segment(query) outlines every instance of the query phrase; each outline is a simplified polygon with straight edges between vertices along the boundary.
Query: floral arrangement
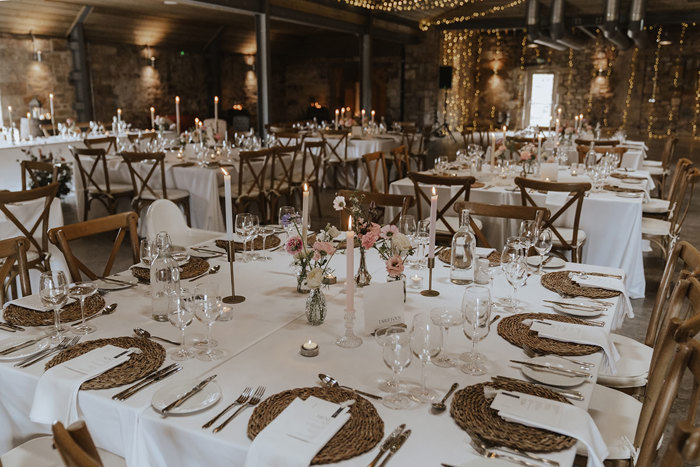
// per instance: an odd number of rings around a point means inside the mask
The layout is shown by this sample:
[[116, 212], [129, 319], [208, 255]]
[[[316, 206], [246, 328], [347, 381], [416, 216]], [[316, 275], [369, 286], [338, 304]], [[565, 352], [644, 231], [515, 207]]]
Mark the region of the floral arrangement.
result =
[[[58, 172], [58, 181], [59, 185], [57, 195], [60, 199], [70, 193], [70, 185], [72, 177], [72, 169], [70, 164], [66, 164], [63, 157], [55, 158], [50, 151], [47, 157], [42, 153], [41, 149], [38, 149], [38, 156], [34, 155], [30, 149], [22, 148], [21, 151], [26, 155], [29, 160], [61, 165]], [[35, 183], [33, 179], [28, 180], [28, 187], [31, 189], [48, 185], [54, 182], [51, 172], [36, 171], [35, 173], [38, 183]]]
[[299, 224], [295, 222], [294, 224], [298, 234], [290, 237], [286, 242], [285, 247], [285, 251], [293, 256], [293, 264], [300, 269], [298, 276], [298, 290], [302, 284], [311, 289], [320, 288], [324, 275], [333, 271], [328, 269], [330, 261], [336, 252], [336, 249], [331, 240], [340, 233], [338, 229], [329, 224], [320, 232], [316, 235], [316, 240], [311, 247], [305, 245], [299, 232]]

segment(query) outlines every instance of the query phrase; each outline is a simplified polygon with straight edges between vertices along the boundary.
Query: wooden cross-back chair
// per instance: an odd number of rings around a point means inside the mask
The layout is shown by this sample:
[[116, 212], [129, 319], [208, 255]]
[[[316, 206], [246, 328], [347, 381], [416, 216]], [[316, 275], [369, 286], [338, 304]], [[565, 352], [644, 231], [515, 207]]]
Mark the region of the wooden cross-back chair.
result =
[[[273, 155], [273, 149], [268, 148], [252, 151], [243, 151], [239, 153], [238, 178], [237, 186], [232, 187], [232, 199], [236, 212], [245, 212], [251, 203], [255, 203], [261, 214], [261, 219], [267, 219], [267, 196], [269, 191], [269, 187], [266, 182], [269, 180], [269, 169]], [[225, 197], [225, 192], [224, 187], [220, 187], [219, 192], [221, 198]]]
[[276, 136], [276, 145], [284, 147], [293, 147], [302, 144], [306, 135], [304, 133], [293, 131], [280, 131], [273, 134]]
[[307, 183], [312, 189], [314, 194], [313, 201], [316, 206], [319, 218], [322, 216], [322, 211], [320, 195], [321, 191], [321, 169], [323, 164], [325, 152], [325, 143], [322, 141], [303, 141], [302, 158], [300, 162], [299, 167], [295, 167], [292, 182], [292, 186], [295, 193], [301, 193], [302, 189], [303, 183]]
[[[291, 146], [276, 146], [271, 148], [270, 175], [270, 184], [268, 188], [266, 196], [268, 200], [270, 213], [276, 212], [276, 208], [280, 198], [284, 196], [291, 201], [293, 186], [294, 171], [299, 157], [302, 153], [302, 145], [298, 144]], [[317, 192], [313, 194], [317, 197]]]
[[415, 122], [403, 121], [397, 121], [396, 123], [400, 126], [402, 132], [403, 131], [408, 130], [412, 130], [416, 131], [417, 125]]
[[47, 123], [45, 124], [40, 124], [40, 128], [42, 132], [45, 137], [53, 136], [58, 130], [56, 129], [54, 132], [54, 128], [51, 123]]
[[34, 161], [28, 160], [22, 160], [20, 164], [22, 179], [22, 190], [26, 190], [30, 187], [28, 181], [31, 181], [32, 187], [36, 187], [40, 186], [40, 183], [37, 172], [41, 172], [51, 174], [51, 182], [57, 182], [59, 170], [61, 169], [62, 164], [56, 164], [49, 162]]
[[[414, 162], [416, 171], [424, 170], [424, 147], [425, 137], [423, 133], [418, 131], [415, 126], [409, 129], [403, 129], [401, 135], [401, 145], [406, 147], [409, 158]], [[411, 170], [410, 163], [406, 167], [407, 172]]]
[[53, 443], [63, 462], [68, 467], [103, 467], [103, 462], [84, 421], [80, 420], [66, 427], [58, 420], [52, 425]]
[[[339, 172], [341, 169], [344, 174], [345, 178], [344, 182], [341, 186], [348, 188], [351, 186], [357, 186], [358, 172], [360, 159], [348, 160], [348, 148], [350, 140], [348, 131], [343, 130], [328, 130], [320, 132], [325, 146], [325, 157], [323, 171], [325, 178], [329, 168], [333, 168], [333, 180], [334, 186], [339, 186]], [[354, 184], [350, 184], [350, 178], [349, 174], [350, 170], [354, 170]]]
[[671, 135], [666, 139], [662, 153], [660, 162], [656, 165], [652, 165], [654, 161], [645, 162], [645, 170], [648, 170], [652, 177], [657, 180], [659, 197], [663, 196], [664, 191], [667, 178], [670, 173], [670, 169], [672, 161], [675, 155], [678, 139], [675, 135]]
[[[109, 275], [126, 235], [128, 229], [133, 264], [137, 263], [139, 259], [139, 242], [137, 228], [138, 216], [135, 212], [130, 211], [54, 228], [49, 231], [49, 240], [60, 249], [65, 257], [71, 277], [74, 282], [81, 281], [81, 272], [90, 280], [95, 280]], [[71, 248], [70, 243], [72, 241], [114, 231], [118, 231], [105, 266], [102, 272], [96, 273], [89, 268], [85, 263], [76, 257]]]
[[[619, 159], [618, 164], [618, 168], [621, 165], [624, 155], [628, 150], [628, 148], [619, 146], [602, 146], [594, 145], [594, 151], [599, 154], [612, 153], [616, 153]], [[578, 159], [578, 163], [581, 164], [585, 163], [586, 156], [590, 149], [590, 145], [577, 145]]]
[[[53, 183], [48, 185], [29, 190], [17, 191], [0, 191], [0, 211], [28, 241], [27, 264], [28, 268], [34, 268], [44, 271], [50, 269], [48, 262], [49, 255], [48, 250], [48, 225], [51, 206], [58, 190], [58, 183]], [[28, 202], [43, 199], [43, 207], [32, 225], [26, 224], [16, 216], [12, 209], [14, 204]], [[40, 240], [35, 239], [36, 235], [40, 236]]]
[[683, 178], [687, 176], [687, 172], [692, 166], [692, 160], [685, 158], [679, 158], [676, 164], [665, 198], [663, 192], [661, 198], [651, 198], [642, 205], [643, 215], [651, 217], [667, 218], [672, 208], [678, 201], [678, 194]]
[[[337, 195], [342, 196], [347, 200], [354, 196], [359, 200], [361, 205], [366, 206], [372, 203], [381, 211], [378, 219], [370, 220], [380, 224], [384, 224], [384, 212], [388, 207], [400, 208], [398, 214], [391, 219], [388, 223], [394, 225], [398, 225], [399, 220], [415, 203], [415, 198], [409, 195], [387, 194], [362, 191], [344, 190], [338, 190]], [[339, 226], [343, 228], [348, 225], [348, 218], [349, 214], [344, 210], [340, 214], [340, 222]]]
[[[581, 261], [581, 250], [586, 239], [585, 232], [579, 228], [581, 214], [585, 193], [592, 188], [590, 183], [570, 183], [550, 182], [519, 177], [515, 177], [515, 185], [520, 188], [522, 206], [538, 206], [531, 196], [529, 190], [545, 192], [562, 192], [571, 194], [565, 204], [550, 216], [549, 220], [544, 223], [542, 229], [551, 229], [553, 244], [552, 251], [559, 256], [566, 259], [564, 252], [571, 251], [571, 261], [576, 263]], [[555, 227], [554, 223], [572, 206], [576, 209], [572, 227]]]
[[[132, 208], [138, 213], [157, 199], [167, 199], [182, 207], [185, 213], [188, 225], [191, 225], [190, 210], [189, 202], [190, 198], [189, 192], [179, 189], [168, 189], [166, 185], [165, 168], [164, 160], [166, 155], [162, 152], [122, 152], [121, 155], [128, 167], [131, 179], [134, 196], [132, 200]], [[157, 178], [154, 176], [158, 170], [160, 174], [159, 187], [155, 186]], [[138, 168], [143, 168], [148, 170], [144, 177]]]
[[388, 178], [386, 162], [384, 154], [381, 150], [373, 153], [365, 154], [361, 157], [370, 183], [370, 191], [377, 193], [388, 193]]
[[146, 143], [147, 147], [151, 143], [157, 138], [157, 134], [154, 130], [153, 132], [144, 132], [140, 134], [128, 134], [127, 136], [132, 148], [136, 151], [141, 151], [145, 148], [140, 147], [142, 143]]
[[[385, 156], [385, 161], [391, 161], [396, 173], [396, 178], [389, 178], [390, 181], [397, 180], [405, 177], [410, 169], [410, 158], [408, 150], [405, 145], [401, 145], [390, 150], [389, 154]], [[387, 170], [387, 174], [390, 175], [391, 171], [391, 166]]]
[[[69, 148], [75, 160], [77, 169], [82, 181], [84, 206], [83, 220], [87, 220], [92, 201], [97, 200], [102, 203], [110, 214], [116, 213], [117, 205], [121, 198], [132, 198], [134, 194], [132, 185], [121, 183], [111, 183], [106, 156], [106, 151], [101, 148], [91, 149], [77, 148], [70, 146]], [[104, 181], [100, 181], [97, 176], [100, 172]]]
[[286, 132], [295, 132], [295, 129], [293, 128], [291, 122], [290, 124], [280, 123], [274, 124], [266, 124], [265, 127], [268, 132], [277, 135], [275, 134]]
[[619, 145], [621, 141], [610, 139], [606, 140], [602, 139], [600, 140], [592, 139], [576, 138], [573, 142], [577, 145], [581, 145], [590, 146], [593, 142], [597, 146], [608, 146], [613, 147]]
[[538, 218], [543, 222], [548, 221], [550, 214], [549, 209], [541, 207], [505, 205], [494, 205], [482, 203], [459, 201], [454, 204], [454, 210], [459, 216], [464, 208], [470, 210], [470, 224], [476, 236], [477, 244], [482, 247], [491, 248], [492, 246], [475, 220], [472, 216], [493, 217], [506, 219], [525, 220], [538, 220]]
[[3, 261], [0, 265], [0, 306], [2, 306], [10, 295], [10, 291], [13, 299], [19, 298], [17, 291], [17, 277], [19, 279], [22, 296], [31, 295], [31, 286], [29, 278], [26, 253], [28, 248], [28, 243], [26, 238], [20, 236], [7, 239], [0, 240], [0, 257]]
[[694, 427], [693, 423], [686, 420], [681, 420], [675, 427], [670, 440], [664, 453], [660, 459], [659, 465], [666, 467], [681, 467], [685, 465], [700, 465], [700, 427]]
[[428, 174], [416, 172], [411, 172], [407, 175], [413, 183], [417, 209], [418, 219], [422, 220], [426, 218], [423, 213], [423, 201], [429, 206], [431, 201], [429, 191], [431, 186], [438, 186], [459, 187], [441, 209], [438, 205], [436, 220], [436, 241], [442, 245], [449, 244], [459, 225], [459, 217], [446, 215], [447, 213], [452, 212], [454, 203], [460, 200], [469, 201], [471, 186], [475, 181], [475, 177], [471, 176], [444, 176]]
[[107, 154], [116, 152], [117, 148], [117, 138], [114, 136], [105, 136], [107, 137], [91, 138], [85, 138], [83, 142], [87, 148], [92, 149], [100, 148], [104, 149]]

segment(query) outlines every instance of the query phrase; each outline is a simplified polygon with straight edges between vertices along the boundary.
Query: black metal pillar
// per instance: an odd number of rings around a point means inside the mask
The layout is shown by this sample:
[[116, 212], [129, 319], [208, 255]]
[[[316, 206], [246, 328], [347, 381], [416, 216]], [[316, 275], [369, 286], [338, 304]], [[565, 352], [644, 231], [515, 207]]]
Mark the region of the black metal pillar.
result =
[[258, 134], [262, 136], [265, 134], [265, 128], [269, 121], [270, 106], [269, 99], [270, 54], [269, 11], [269, 2], [266, 0], [262, 0], [262, 12], [255, 15], [256, 27], [256, 43], [257, 47], [256, 58], [257, 91], [258, 99], [258, 114], [257, 118], [258, 128]]
[[91, 90], [87, 54], [87, 48], [83, 25], [84, 20], [92, 10], [92, 7], [83, 7], [68, 32], [68, 45], [72, 55], [73, 66], [70, 75], [70, 80], [75, 88], [75, 99], [74, 108], [78, 121], [90, 121], [94, 119], [94, 112], [92, 102]]

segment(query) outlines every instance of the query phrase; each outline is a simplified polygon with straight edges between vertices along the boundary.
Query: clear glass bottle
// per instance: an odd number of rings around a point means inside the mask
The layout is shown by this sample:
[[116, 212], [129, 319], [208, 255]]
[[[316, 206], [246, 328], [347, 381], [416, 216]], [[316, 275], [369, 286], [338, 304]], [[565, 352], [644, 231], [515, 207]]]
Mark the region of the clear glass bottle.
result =
[[461, 285], [470, 284], [474, 281], [476, 254], [476, 238], [470, 224], [470, 211], [467, 209], [462, 209], [460, 217], [460, 225], [459, 229], [454, 235], [452, 239], [451, 248], [450, 282]]
[[156, 241], [156, 248], [157, 256], [153, 261], [150, 268], [150, 279], [152, 302], [152, 318], [157, 321], [168, 322], [168, 312], [174, 310], [177, 305], [176, 300], [180, 290], [180, 271], [177, 262], [171, 257], [171, 242], [167, 232], [162, 231], [157, 234]]

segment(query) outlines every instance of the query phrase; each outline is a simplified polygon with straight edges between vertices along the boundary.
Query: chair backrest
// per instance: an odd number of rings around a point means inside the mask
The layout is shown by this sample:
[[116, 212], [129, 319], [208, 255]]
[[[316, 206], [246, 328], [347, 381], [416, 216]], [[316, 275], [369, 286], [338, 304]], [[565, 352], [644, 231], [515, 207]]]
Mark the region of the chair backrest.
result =
[[291, 146], [276, 146], [272, 148], [272, 154], [270, 168], [270, 190], [279, 194], [286, 190], [293, 182], [294, 169], [297, 164], [297, 160], [302, 151], [302, 145], [299, 144]]
[[274, 153], [273, 149], [267, 148], [253, 151], [243, 151], [239, 153], [239, 162], [237, 194], [238, 198], [252, 197], [257, 198], [259, 194], [266, 192], [266, 185], [265, 181], [268, 174], [268, 168]]
[[[109, 195], [111, 192], [106, 156], [106, 151], [101, 148], [91, 149], [77, 148], [70, 146], [69, 148], [76, 162], [76, 166], [80, 175], [84, 189], [87, 191], [91, 189], [98, 194]], [[99, 183], [95, 173], [98, 168], [101, 168], [101, 174], [104, 180], [104, 184]]]
[[128, 139], [131, 143], [142, 141], [151, 141], [157, 138], [157, 133], [155, 132], [142, 132], [144, 133], [130, 134], [127, 135]]
[[[147, 192], [157, 199], [167, 199], [167, 193], [164, 160], [166, 155], [162, 152], [155, 153], [143, 152], [122, 152], [121, 155], [128, 167], [132, 183], [134, 194], [133, 206], [137, 205], [143, 197], [144, 192]], [[160, 169], [160, 188], [153, 187], [154, 183], [150, 183], [157, 169]], [[139, 164], [139, 167], [149, 168], [145, 178], [134, 164]], [[157, 194], [156, 190], [160, 190], [161, 194]]]
[[270, 133], [275, 134], [283, 132], [291, 132], [295, 131], [292, 126], [292, 124], [266, 124], [265, 126], [267, 131]]
[[[57, 193], [59, 184], [55, 182], [46, 186], [33, 189], [14, 192], [8, 191], [0, 191], [0, 210], [13, 225], [18, 229], [20, 233], [26, 237], [29, 243], [29, 248], [34, 247], [38, 253], [42, 256], [46, 254], [48, 247], [48, 228], [49, 216], [52, 203]], [[26, 224], [15, 215], [12, 211], [12, 205], [16, 203], [20, 203], [43, 199], [43, 207], [35, 221], [32, 225]], [[40, 233], [41, 240], [39, 242], [35, 237]]]
[[676, 147], [679, 139], [675, 136], [669, 136], [666, 140], [664, 145], [664, 149], [662, 153], [662, 166], [664, 169], [668, 168], [675, 154]]
[[[0, 306], [4, 304], [9, 294], [7, 293], [19, 275], [22, 296], [31, 295], [31, 287], [28, 272], [26, 252], [28, 248], [27, 241], [23, 236], [0, 240], [0, 259], [4, 260], [0, 265]], [[16, 295], [11, 298], [18, 298]]]
[[418, 125], [414, 122], [403, 121], [400, 121], [396, 122], [400, 127], [402, 131], [407, 130], [416, 130], [417, 126]]
[[320, 172], [325, 156], [325, 143], [322, 141], [313, 141], [315, 142], [303, 141], [303, 155], [301, 163], [301, 180], [293, 180], [294, 183], [306, 181], [310, 183], [317, 182], [320, 180]]
[[39, 173], [50, 174], [51, 176], [49, 183], [58, 182], [58, 174], [62, 164], [56, 164], [49, 162], [34, 161], [28, 160], [23, 160], [20, 164], [21, 168], [22, 184], [22, 190], [28, 190], [28, 179], [31, 180], [31, 188], [42, 186]]
[[577, 138], [574, 141], [575, 144], [580, 145], [584, 145], [589, 146], [593, 143], [595, 143], [595, 146], [616, 146], [620, 144], [620, 140], [601, 140]]
[[686, 176], [687, 172], [692, 166], [692, 160], [685, 158], [680, 158], [677, 162], [671, 181], [669, 185], [668, 191], [666, 199], [671, 203], [677, 202], [677, 189], [683, 177]]
[[[581, 212], [586, 191], [591, 189], [591, 183], [567, 183], [551, 182], [536, 180], [520, 177], [515, 177], [515, 184], [520, 188], [521, 194], [521, 202], [523, 206], [538, 206], [528, 192], [529, 189], [548, 192], [561, 192], [570, 193], [570, 197], [567, 201], [561, 208], [551, 215], [549, 219], [543, 224], [542, 228], [551, 230], [553, 235], [558, 239], [560, 243], [565, 249], [574, 250], [578, 244], [578, 236]], [[569, 243], [554, 225], [557, 219], [564, 215], [567, 210], [575, 204], [575, 213], [571, 243]]]
[[671, 206], [671, 210], [669, 214], [670, 230], [671, 237], [677, 237], [687, 216], [693, 198], [695, 185], [700, 179], [700, 169], [693, 167], [687, 171], [685, 177], [682, 177], [679, 183], [677, 197], [673, 206]]
[[469, 201], [471, 185], [475, 182], [475, 177], [471, 176], [456, 177], [450, 176], [443, 176], [428, 174], [417, 172], [411, 172], [407, 175], [413, 183], [418, 216], [418, 220], [423, 219], [422, 204], [423, 200], [430, 206], [430, 195], [426, 193], [421, 185], [444, 186], [458, 186], [460, 187], [454, 195], [444, 204], [442, 208], [438, 207], [436, 221], [442, 221], [444, 225], [448, 230], [450, 235], [454, 235], [455, 231], [451, 225], [445, 217], [446, 213], [450, 212], [453, 208], [453, 204], [459, 200], [461, 196], [464, 201]]
[[392, 157], [394, 166], [395, 166], [397, 179], [405, 177], [410, 167], [410, 162], [408, 150], [407, 146], [402, 145], [389, 150]]
[[486, 248], [492, 248], [490, 244], [483, 233], [478, 227], [474, 221], [473, 216], [492, 217], [508, 219], [527, 220], [537, 220], [538, 218], [543, 222], [548, 221], [550, 214], [549, 209], [541, 207], [506, 205], [495, 205], [463, 201], [459, 201], [454, 204], [454, 211], [459, 215], [464, 208], [470, 210], [470, 224], [477, 238], [477, 243]]
[[[72, 279], [77, 282], [81, 280], [81, 270], [91, 281], [100, 277], [109, 275], [117, 255], [128, 230], [130, 237], [130, 246], [134, 263], [139, 262], [139, 244], [137, 228], [138, 215], [131, 211], [58, 227], [49, 231], [49, 240], [60, 249], [66, 260]], [[91, 270], [75, 256], [70, 246], [70, 241], [117, 230], [117, 233], [113, 246], [104, 269], [101, 273], [97, 274]]]
[[370, 191], [377, 193], [381, 192], [388, 193], [388, 177], [386, 163], [384, 154], [381, 150], [373, 153], [363, 154], [362, 158], [370, 184]]
[[54, 135], [54, 129], [52, 124], [48, 123], [46, 124], [40, 124], [40, 129], [41, 129], [44, 136], [47, 137]]
[[80, 420], [66, 427], [59, 420], [52, 425], [54, 444], [60, 455], [66, 467], [102, 467], [103, 465], [96, 447], [84, 421]]
[[416, 148], [416, 144], [417, 140], [420, 143], [419, 139], [422, 135], [414, 127], [407, 129], [403, 129], [401, 135], [401, 145], [406, 147], [409, 154], [419, 154], [421, 149], [420, 147]]
[[276, 140], [276, 145], [286, 147], [290, 147], [296, 146], [302, 144], [306, 134], [294, 131], [281, 131], [274, 133]]
[[681, 467], [684, 465], [700, 465], [700, 427], [695, 427], [691, 421], [683, 420], [676, 424], [671, 438], [663, 455], [660, 460], [659, 465], [666, 467]]
[[[379, 208], [395, 207], [400, 209], [399, 213], [387, 223], [394, 225], [398, 225], [399, 220], [415, 203], [415, 198], [409, 195], [401, 195], [349, 190], [338, 190], [337, 195], [342, 196], [347, 200], [354, 196], [359, 200], [360, 204], [365, 205], [372, 203]], [[347, 226], [349, 214], [343, 209], [340, 214], [340, 222], [339, 226]], [[371, 221], [379, 224], [383, 224], [383, 218], [379, 219], [371, 219]]]
[[[602, 146], [594, 145], [594, 151], [599, 154], [612, 153], [618, 154], [619, 158], [618, 163], [618, 167], [621, 165], [623, 156], [627, 152], [628, 148], [624, 147], [616, 146]], [[585, 162], [586, 156], [590, 149], [590, 145], [577, 145], [578, 158], [578, 162], [581, 164]]]
[[117, 138], [114, 136], [106, 136], [108, 137], [91, 138], [87, 138], [83, 141], [86, 147], [90, 149], [100, 148], [104, 149], [106, 153], [116, 152], [116, 148]]
[[321, 132], [322, 139], [325, 145], [325, 158], [330, 161], [343, 163], [347, 162], [347, 158], [349, 138], [349, 133], [344, 130], [327, 130]]

